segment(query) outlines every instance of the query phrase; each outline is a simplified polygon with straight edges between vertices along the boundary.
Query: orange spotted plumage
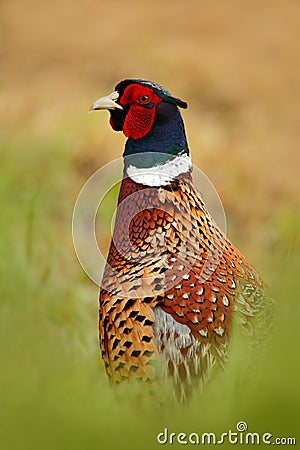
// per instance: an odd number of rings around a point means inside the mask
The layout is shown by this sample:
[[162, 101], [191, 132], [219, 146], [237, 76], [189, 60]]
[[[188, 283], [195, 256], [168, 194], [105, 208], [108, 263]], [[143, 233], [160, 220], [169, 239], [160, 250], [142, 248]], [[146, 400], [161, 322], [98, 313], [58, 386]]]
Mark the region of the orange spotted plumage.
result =
[[234, 314], [246, 333], [251, 333], [255, 323], [263, 317], [269, 300], [263, 282], [241, 253], [232, 245], [210, 215], [200, 195], [193, 186], [192, 171], [183, 123], [178, 107], [187, 108], [186, 103], [173, 97], [162, 87], [149, 81], [132, 79], [119, 83], [112, 94], [96, 101], [91, 109], [109, 109], [111, 114], [110, 123], [115, 130], [126, 130], [127, 139], [124, 155], [124, 172], [119, 197], [114, 232], [100, 291], [100, 344], [107, 372], [112, 384], [117, 384], [126, 380], [139, 380], [161, 384], [168, 379], [172, 381], [175, 393], [179, 401], [184, 401], [193, 388], [206, 380], [215, 365], [224, 365]]

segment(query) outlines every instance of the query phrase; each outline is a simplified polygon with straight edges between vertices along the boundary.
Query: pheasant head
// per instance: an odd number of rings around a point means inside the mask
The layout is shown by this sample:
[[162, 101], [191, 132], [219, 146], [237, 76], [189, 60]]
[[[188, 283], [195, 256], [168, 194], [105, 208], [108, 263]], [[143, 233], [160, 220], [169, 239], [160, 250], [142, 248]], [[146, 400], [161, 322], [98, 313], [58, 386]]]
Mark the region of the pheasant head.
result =
[[[124, 135], [128, 137], [123, 156], [127, 156], [127, 164], [131, 164], [135, 167], [143, 168], [156, 166], [168, 161], [173, 161], [176, 156], [184, 156], [180, 160], [181, 164], [190, 166], [189, 151], [183, 123], [179, 108], [187, 108], [187, 103], [171, 95], [165, 88], [154, 82], [138, 79], [126, 79], [116, 85], [114, 92], [95, 101], [89, 110], [100, 110], [107, 109], [110, 113], [110, 124], [115, 131], [123, 131]], [[175, 160], [176, 166], [179, 161]]]

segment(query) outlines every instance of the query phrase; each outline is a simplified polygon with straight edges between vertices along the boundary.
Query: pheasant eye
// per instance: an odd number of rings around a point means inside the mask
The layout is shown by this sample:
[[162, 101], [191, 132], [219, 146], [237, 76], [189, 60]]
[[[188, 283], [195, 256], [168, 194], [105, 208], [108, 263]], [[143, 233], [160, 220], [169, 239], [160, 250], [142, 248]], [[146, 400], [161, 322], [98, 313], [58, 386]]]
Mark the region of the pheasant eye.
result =
[[142, 105], [148, 104], [150, 101], [150, 100], [149, 96], [145, 95], [141, 95], [143, 96], [138, 97], [138, 103]]

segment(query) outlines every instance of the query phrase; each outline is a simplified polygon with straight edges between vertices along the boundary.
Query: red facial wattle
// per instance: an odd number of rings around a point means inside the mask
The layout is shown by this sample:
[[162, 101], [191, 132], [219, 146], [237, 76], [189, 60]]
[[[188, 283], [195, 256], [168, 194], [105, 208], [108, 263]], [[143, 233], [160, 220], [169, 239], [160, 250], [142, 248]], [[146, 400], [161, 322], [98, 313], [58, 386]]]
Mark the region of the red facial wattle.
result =
[[112, 117], [110, 117], [109, 122], [113, 130], [118, 131], [119, 131], [115, 125], [112, 119]]
[[[129, 109], [124, 122], [123, 128], [123, 132], [127, 137], [131, 137], [134, 139], [139, 139], [145, 136], [151, 129], [154, 123], [157, 104], [163, 100], [149, 88], [138, 84], [130, 84], [125, 90], [120, 100], [120, 105], [129, 105]], [[147, 102], [143, 103], [143, 98], [148, 98]]]

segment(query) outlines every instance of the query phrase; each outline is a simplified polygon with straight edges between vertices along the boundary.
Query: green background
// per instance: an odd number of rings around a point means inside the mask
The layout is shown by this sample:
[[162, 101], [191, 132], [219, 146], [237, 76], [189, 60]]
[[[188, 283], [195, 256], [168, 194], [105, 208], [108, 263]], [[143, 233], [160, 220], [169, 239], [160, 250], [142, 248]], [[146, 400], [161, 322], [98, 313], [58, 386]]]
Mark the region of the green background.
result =
[[[300, 52], [299, 3], [291, 0], [253, 1], [154, 1], [143, 3], [133, 0], [127, 2], [3, 0], [1, 4], [1, 36], [0, 111], [1, 117], [0, 208], [0, 312], [1, 353], [0, 390], [0, 441], [2, 450], [159, 448], [155, 436], [166, 427], [172, 432], [225, 432], [241, 420], [247, 421], [249, 431], [269, 432], [276, 436], [297, 437], [299, 418], [299, 143], [300, 76], [297, 58]], [[196, 396], [188, 406], [159, 413], [149, 407], [132, 406], [130, 393], [125, 392], [123, 405], [118, 405], [110, 391], [98, 350], [98, 289], [86, 276], [79, 265], [72, 245], [71, 230], [72, 209], [82, 185], [95, 170], [121, 155], [125, 137], [110, 130], [107, 113], [88, 115], [87, 110], [95, 99], [112, 91], [115, 84], [125, 77], [142, 77], [162, 83], [175, 95], [190, 103], [184, 117], [194, 163], [212, 180], [223, 202], [227, 218], [228, 235], [267, 281], [277, 302], [276, 325], [264, 351], [258, 353], [247, 371], [247, 352], [238, 335], [234, 338], [227, 373], [216, 373], [202, 396]], [[99, 236], [106, 249], [109, 241], [109, 222], [105, 220], [99, 224]]]

